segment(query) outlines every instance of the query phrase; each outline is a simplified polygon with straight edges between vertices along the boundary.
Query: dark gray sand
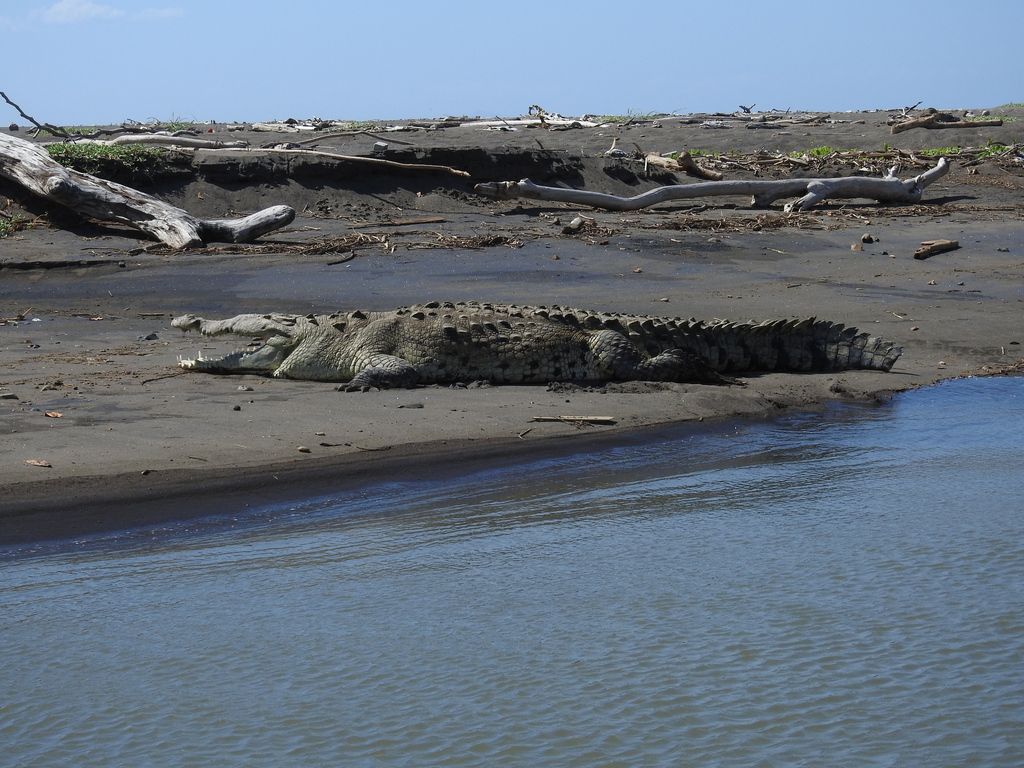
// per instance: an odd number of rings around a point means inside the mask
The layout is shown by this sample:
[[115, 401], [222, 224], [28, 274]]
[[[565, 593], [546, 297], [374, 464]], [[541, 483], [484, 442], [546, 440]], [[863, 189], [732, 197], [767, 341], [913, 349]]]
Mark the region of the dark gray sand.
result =
[[[356, 164], [302, 169], [253, 151], [240, 171], [237, 154], [199, 153], [190, 172], [138, 187], [202, 216], [221, 216], [285, 202], [301, 212], [291, 227], [263, 238], [261, 248], [217, 247], [170, 255], [125, 229], [75, 220], [32, 200], [11, 185], [0, 188], [0, 213], [46, 214], [52, 222], [0, 240], [0, 351], [0, 543], [89, 533], [149, 522], [239, 510], [387, 480], [457, 475], [499, 463], [582, 450], [659, 427], [815, 409], [832, 400], [872, 400], [955, 376], [996, 374], [1020, 367], [1024, 337], [1024, 163], [1012, 157], [955, 163], [951, 174], [926, 190], [923, 206], [885, 207], [866, 201], [833, 202], [787, 218], [778, 204], [767, 212], [750, 208], [745, 198], [717, 198], [671, 203], [632, 213], [607, 213], [566, 204], [492, 200], [472, 193], [473, 182], [531, 177], [533, 181], [631, 195], [674, 179], [646, 177], [639, 162], [602, 157], [614, 136], [623, 149], [733, 151], [739, 156], [826, 146], [871, 151], [1012, 143], [1024, 121], [993, 128], [912, 131], [892, 136], [880, 113], [832, 115], [839, 122], [777, 130], [709, 129], [673, 120], [560, 131], [527, 128], [506, 132], [460, 127], [377, 135], [324, 136], [317, 150], [370, 156], [375, 140], [393, 140], [386, 156], [406, 162], [439, 163], [471, 171], [472, 180], [441, 173], [372, 172]], [[216, 319], [244, 312], [325, 312], [360, 308], [382, 310], [436, 299], [547, 304], [675, 316], [742, 320], [810, 316], [839, 321], [896, 341], [906, 350], [892, 371], [749, 376], [746, 388], [632, 383], [599, 388], [481, 387], [340, 393], [331, 384], [182, 372], [177, 359], [230, 351], [237, 343], [185, 336], [168, 324], [185, 311]], [[837, 160], [813, 167], [726, 167], [727, 178], [849, 175], [859, 169]], [[317, 255], [301, 250], [312, 242], [365, 234], [355, 249]], [[911, 256], [921, 241], [957, 239], [960, 249], [917, 261]], [[611, 416], [613, 427], [531, 421], [552, 416]], [[296, 137], [222, 131], [211, 135], [263, 144]], [[566, 236], [561, 230], [578, 212], [591, 219], [580, 233]], [[911, 177], [927, 167], [906, 165], [897, 175]], [[1024, 110], [993, 110], [1023, 119]], [[875, 240], [853, 251], [865, 233]]]

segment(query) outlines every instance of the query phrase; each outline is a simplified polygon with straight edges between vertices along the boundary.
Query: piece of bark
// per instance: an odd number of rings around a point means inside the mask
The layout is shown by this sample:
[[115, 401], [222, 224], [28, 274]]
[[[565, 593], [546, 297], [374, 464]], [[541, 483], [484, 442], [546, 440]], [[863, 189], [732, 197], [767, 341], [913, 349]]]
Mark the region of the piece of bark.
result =
[[894, 176], [895, 168], [884, 178], [850, 177], [827, 179], [757, 180], [714, 181], [661, 187], [629, 198], [589, 191], [539, 186], [529, 180], [481, 183], [473, 187], [478, 193], [504, 199], [520, 198], [580, 204], [608, 210], [627, 211], [637, 210], [666, 201], [725, 195], [752, 195], [752, 206], [765, 208], [778, 199], [800, 195], [798, 200], [785, 206], [785, 211], [805, 211], [825, 199], [869, 198], [883, 203], [914, 204], [920, 202], [923, 190], [949, 172], [949, 162], [942, 157], [934, 167], [912, 179], [902, 180]]
[[98, 220], [118, 222], [151, 235], [164, 244], [176, 249], [201, 246], [208, 242], [247, 243], [294, 220], [295, 210], [285, 205], [274, 206], [240, 219], [202, 220], [183, 210], [132, 188], [64, 167], [51, 158], [45, 149], [34, 143], [0, 133], [0, 175], [22, 186], [37, 195], [70, 208], [81, 214]]
[[694, 160], [689, 151], [683, 151], [677, 158], [663, 157], [655, 153], [649, 153], [645, 155], [645, 162], [649, 165], [653, 165], [671, 171], [681, 171], [691, 176], [713, 181], [720, 181], [725, 177], [722, 173], [701, 167]]
[[958, 241], [952, 240], [934, 240], [930, 241], [925, 241], [921, 243], [921, 247], [915, 251], [914, 258], [918, 260], [924, 260], [931, 256], [936, 254], [959, 249], [959, 245]]

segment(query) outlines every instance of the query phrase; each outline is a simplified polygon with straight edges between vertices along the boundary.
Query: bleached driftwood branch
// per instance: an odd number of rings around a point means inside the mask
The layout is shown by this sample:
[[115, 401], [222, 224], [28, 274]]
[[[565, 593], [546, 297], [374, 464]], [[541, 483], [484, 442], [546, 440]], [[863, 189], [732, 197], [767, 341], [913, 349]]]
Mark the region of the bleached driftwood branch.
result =
[[147, 145], [192, 148], [230, 148], [235, 149], [248, 147], [247, 142], [243, 141], [224, 142], [219, 140], [206, 139], [184, 136], [177, 136], [167, 133], [132, 133], [105, 140], [92, 138], [86, 138], [78, 139], [73, 136], [70, 143], [98, 145], [102, 146]]
[[983, 120], [958, 120], [951, 115], [931, 110], [928, 114], [896, 123], [891, 128], [891, 134], [896, 134], [917, 128], [936, 129], [996, 127], [1003, 125], [1003, 120], [998, 118]]
[[198, 247], [208, 242], [247, 243], [294, 220], [295, 211], [288, 206], [278, 205], [240, 219], [202, 220], [181, 209], [126, 186], [67, 168], [54, 161], [42, 147], [22, 139], [0, 133], [0, 175], [24, 187], [33, 193], [95, 219], [118, 222], [147, 233], [172, 248]]
[[481, 183], [474, 187], [478, 193], [504, 199], [521, 198], [578, 204], [615, 211], [633, 211], [667, 201], [726, 195], [751, 195], [753, 207], [766, 207], [777, 200], [800, 195], [799, 199], [785, 206], [786, 211], [805, 211], [825, 199], [867, 198], [885, 203], [914, 204], [919, 202], [924, 189], [949, 172], [949, 163], [942, 157], [936, 166], [912, 179], [902, 180], [894, 176], [895, 167], [884, 178], [850, 177], [819, 179], [714, 181], [661, 187], [630, 198], [589, 191], [539, 186], [529, 180]]
[[[468, 178], [470, 173], [447, 166], [429, 164], [405, 163], [378, 158], [346, 155], [316, 150], [296, 149], [279, 149], [270, 147], [255, 151], [271, 153], [314, 157], [321, 157], [348, 162], [377, 166], [377, 167], [403, 171], [418, 172], [422, 171], [447, 173], [461, 177]], [[243, 150], [247, 152], [253, 150]]]

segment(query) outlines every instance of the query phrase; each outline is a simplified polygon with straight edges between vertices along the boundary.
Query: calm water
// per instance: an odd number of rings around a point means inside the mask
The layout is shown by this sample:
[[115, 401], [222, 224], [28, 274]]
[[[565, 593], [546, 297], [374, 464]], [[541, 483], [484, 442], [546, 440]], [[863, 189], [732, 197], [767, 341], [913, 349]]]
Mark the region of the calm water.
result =
[[745, 425], [474, 476], [455, 486], [394, 484], [353, 497], [306, 503], [259, 518], [149, 531], [86, 545], [0, 551], [0, 761], [5, 766], [740, 766], [1024, 766], [1024, 379], [961, 380], [902, 396], [882, 408], [845, 407], [770, 424]]

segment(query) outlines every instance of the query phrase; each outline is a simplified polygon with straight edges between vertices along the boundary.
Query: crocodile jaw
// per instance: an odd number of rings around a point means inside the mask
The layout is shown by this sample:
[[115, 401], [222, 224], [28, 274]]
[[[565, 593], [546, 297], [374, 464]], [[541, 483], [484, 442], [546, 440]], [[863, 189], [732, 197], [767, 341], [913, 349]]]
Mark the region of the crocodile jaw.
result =
[[172, 320], [171, 325], [186, 332], [196, 331], [205, 336], [244, 335], [264, 342], [261, 346], [245, 349], [217, 358], [205, 358], [201, 355], [194, 359], [180, 358], [178, 364], [182, 369], [223, 374], [274, 373], [298, 343], [292, 339], [290, 316], [256, 315], [242, 315], [223, 321], [209, 321], [193, 315], [185, 315]]
[[274, 373], [290, 352], [270, 344], [266, 344], [256, 349], [239, 351], [217, 358], [205, 358], [201, 356], [194, 359], [179, 358], [178, 365], [185, 370], [189, 370], [221, 374]]

